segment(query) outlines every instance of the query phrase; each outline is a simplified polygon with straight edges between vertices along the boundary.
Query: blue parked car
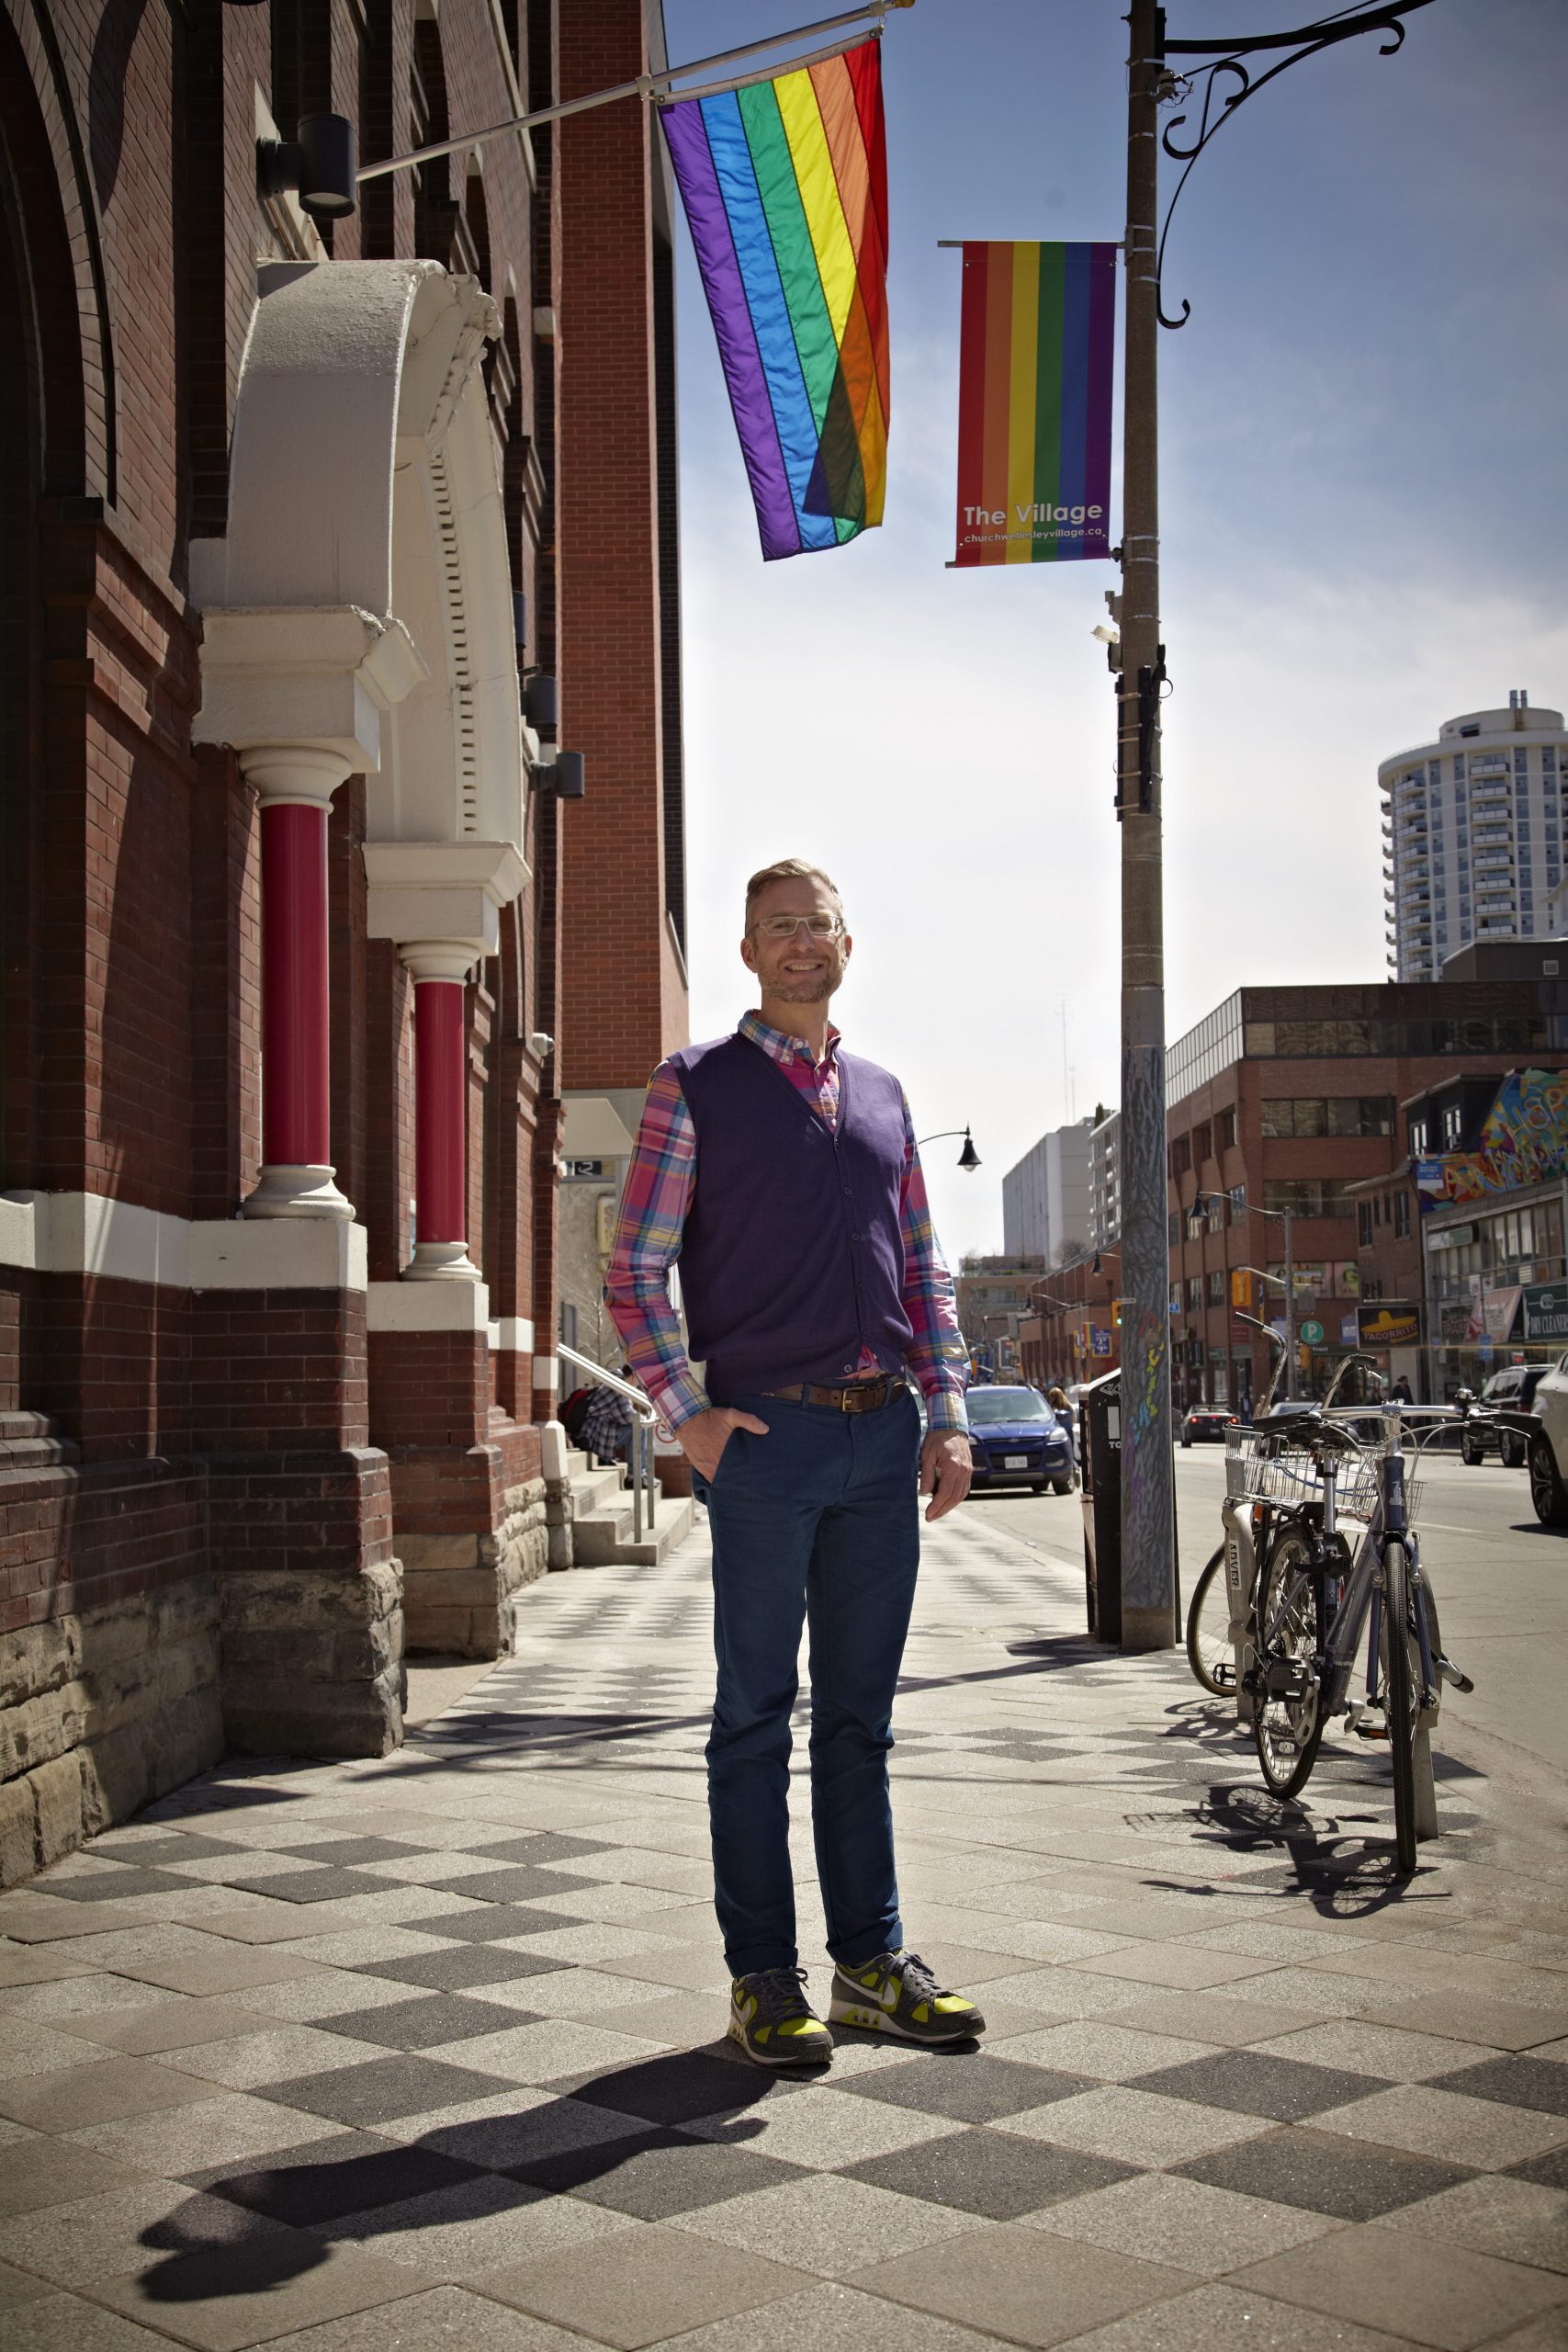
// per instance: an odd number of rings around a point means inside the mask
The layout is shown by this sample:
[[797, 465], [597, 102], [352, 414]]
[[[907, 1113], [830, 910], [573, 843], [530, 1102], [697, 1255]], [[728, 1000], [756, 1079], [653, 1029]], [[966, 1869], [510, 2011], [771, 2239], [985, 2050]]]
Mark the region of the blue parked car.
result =
[[966, 1400], [970, 1427], [974, 1488], [1024, 1485], [1042, 1494], [1049, 1487], [1060, 1496], [1071, 1493], [1075, 1480], [1072, 1440], [1047, 1401], [1037, 1390], [1025, 1386], [986, 1385], [970, 1389]]

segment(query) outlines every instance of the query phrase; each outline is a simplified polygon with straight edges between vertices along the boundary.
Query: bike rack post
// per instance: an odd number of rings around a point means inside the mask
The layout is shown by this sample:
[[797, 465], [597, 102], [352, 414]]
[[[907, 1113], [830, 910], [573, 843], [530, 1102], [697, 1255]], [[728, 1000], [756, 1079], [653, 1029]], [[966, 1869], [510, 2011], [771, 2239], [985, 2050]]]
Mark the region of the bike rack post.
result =
[[642, 1535], [643, 1496], [642, 1476], [644, 1431], [640, 1416], [634, 1415], [630, 1435], [630, 1452], [632, 1476], [634, 1516], [634, 1541], [640, 1543]]

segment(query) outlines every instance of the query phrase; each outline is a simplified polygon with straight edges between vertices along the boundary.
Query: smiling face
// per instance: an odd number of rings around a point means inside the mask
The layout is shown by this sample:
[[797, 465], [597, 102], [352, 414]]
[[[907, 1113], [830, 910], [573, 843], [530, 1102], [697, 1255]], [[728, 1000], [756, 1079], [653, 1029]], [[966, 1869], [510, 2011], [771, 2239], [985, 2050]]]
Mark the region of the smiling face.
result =
[[[843, 928], [841, 908], [830, 886], [818, 876], [779, 878], [767, 884], [752, 904], [741, 946], [742, 960], [760, 980], [765, 1013], [767, 1004], [807, 1006], [825, 1003], [840, 985], [853, 944]], [[835, 928], [829, 936], [815, 935], [806, 927], [810, 921], [831, 922]], [[773, 930], [793, 916], [796, 926], [784, 936], [773, 936]]]

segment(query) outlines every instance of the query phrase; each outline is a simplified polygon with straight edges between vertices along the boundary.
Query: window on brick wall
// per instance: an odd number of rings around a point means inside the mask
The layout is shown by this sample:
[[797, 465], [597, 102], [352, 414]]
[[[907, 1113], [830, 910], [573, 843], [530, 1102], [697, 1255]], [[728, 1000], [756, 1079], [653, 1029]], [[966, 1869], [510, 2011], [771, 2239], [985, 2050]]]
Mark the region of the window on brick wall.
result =
[[1235, 1111], [1227, 1109], [1219, 1113], [1214, 1123], [1216, 1149], [1221, 1153], [1235, 1148], [1236, 1137]]
[[1358, 1231], [1359, 1247], [1370, 1247], [1373, 1238], [1372, 1204], [1370, 1200], [1362, 1200], [1358, 1204]]
[[1347, 1216], [1352, 1214], [1346, 1180], [1299, 1179], [1295, 1180], [1266, 1180], [1263, 1188], [1263, 1207], [1272, 1209], [1291, 1209], [1296, 1216]]
[[[461, 266], [460, 257], [455, 258], [459, 209], [452, 198], [449, 157], [430, 158], [414, 170], [415, 247], [418, 258], [434, 259], [448, 268]], [[434, 143], [450, 136], [445, 69], [439, 27], [433, 14], [416, 17], [411, 82], [411, 113], [415, 144]]]
[[1402, 1190], [1393, 1196], [1393, 1231], [1396, 1238], [1406, 1238], [1410, 1232], [1410, 1196], [1406, 1191]]
[[1266, 1098], [1261, 1106], [1262, 1132], [1266, 1136], [1308, 1138], [1324, 1136], [1385, 1136], [1393, 1133], [1393, 1105], [1392, 1097], [1354, 1097], [1334, 1098]]
[[1206, 1278], [1207, 1302], [1210, 1307], [1222, 1307], [1225, 1304], [1224, 1271], [1215, 1269], [1208, 1272]]
[[1169, 1150], [1170, 1172], [1173, 1179], [1178, 1179], [1191, 1169], [1192, 1160], [1191, 1136], [1184, 1135], [1172, 1140]]
[[1229, 1219], [1233, 1225], [1244, 1222], [1247, 1216], [1247, 1190], [1245, 1184], [1231, 1187], [1228, 1193]]
[[1192, 1151], [1194, 1161], [1200, 1168], [1213, 1157], [1213, 1137], [1212, 1124], [1205, 1122], [1195, 1129], [1192, 1136]]
[[1188, 1278], [1186, 1287], [1188, 1309], [1196, 1313], [1201, 1306], [1201, 1276], [1194, 1275]]

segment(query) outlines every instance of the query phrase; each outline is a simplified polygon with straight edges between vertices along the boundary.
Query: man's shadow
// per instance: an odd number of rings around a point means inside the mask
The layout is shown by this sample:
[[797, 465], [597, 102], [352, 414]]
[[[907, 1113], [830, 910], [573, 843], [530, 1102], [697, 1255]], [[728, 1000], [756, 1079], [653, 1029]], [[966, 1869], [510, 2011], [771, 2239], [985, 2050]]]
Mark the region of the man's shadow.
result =
[[[694, 2176], [763, 2132], [757, 2111], [764, 2103], [796, 2097], [825, 2075], [822, 2068], [762, 2071], [720, 2042], [690, 2051], [674, 2052], [582, 2079], [540, 2105], [436, 2128], [410, 2143], [370, 2142], [373, 2125], [343, 2154], [327, 2136], [266, 2165], [220, 2167], [193, 2181], [190, 2202], [146, 2228], [141, 2242], [164, 2257], [141, 2276], [141, 2291], [149, 2301], [172, 2305], [275, 2290], [328, 2261], [334, 2245], [431, 2225], [429, 2215], [393, 2216], [434, 2194], [469, 2189], [473, 2211], [453, 2214], [454, 2222], [541, 2205], [558, 2196], [578, 2195], [638, 2219], [662, 2219], [709, 2201]], [[834, 2027], [835, 2042], [881, 2044], [881, 2037]], [[951, 2045], [953, 2054], [974, 2054], [978, 2043]], [[617, 2175], [637, 2177], [617, 2196]], [[780, 2180], [798, 2171], [779, 2160]]]

